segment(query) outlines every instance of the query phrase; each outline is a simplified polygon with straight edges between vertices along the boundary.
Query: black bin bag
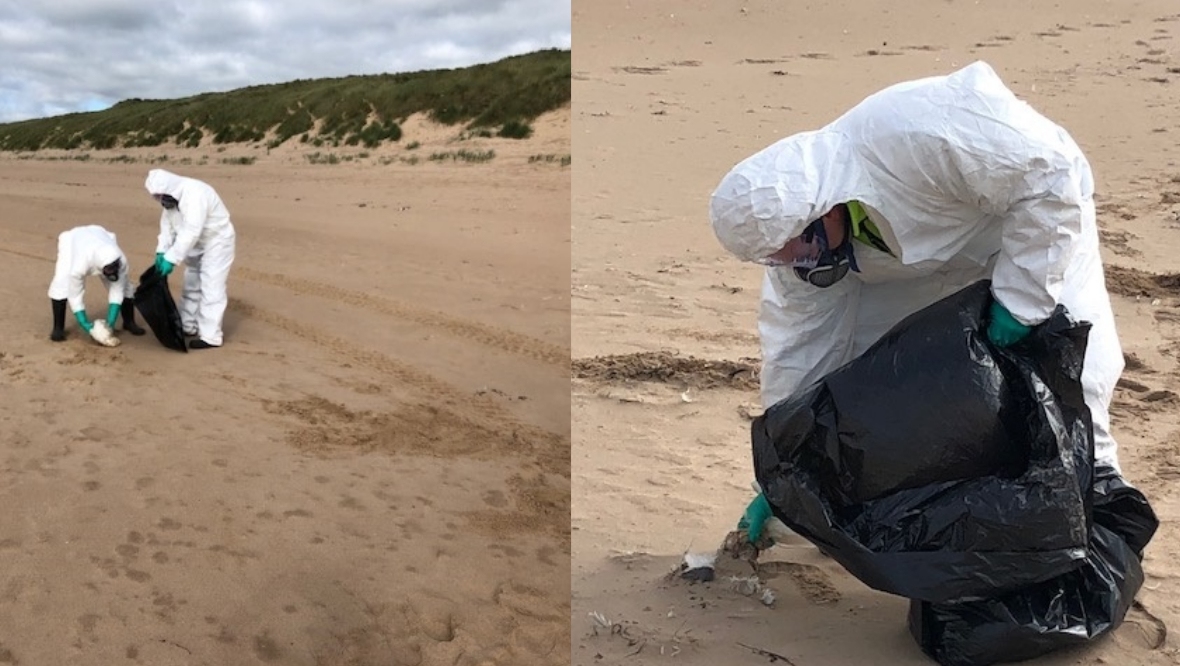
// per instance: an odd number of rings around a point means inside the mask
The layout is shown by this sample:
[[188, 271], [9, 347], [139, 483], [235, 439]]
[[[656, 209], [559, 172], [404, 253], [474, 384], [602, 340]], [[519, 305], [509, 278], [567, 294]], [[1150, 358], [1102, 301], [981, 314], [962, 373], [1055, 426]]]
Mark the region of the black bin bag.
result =
[[775, 515], [872, 588], [919, 601], [942, 602], [991, 598], [1059, 577], [1086, 564], [1089, 551], [1094, 439], [1080, 380], [1090, 324], [1074, 322], [1062, 306], [1021, 343], [998, 350], [986, 338], [983, 321], [991, 300], [989, 281], [983, 279], [904, 319], [859, 357], [770, 408], [751, 425], [755, 476]]
[[978, 666], [1031, 659], [1058, 649], [1084, 644], [1110, 633], [1121, 624], [1144, 580], [1141, 564], [1142, 551], [1155, 532], [1159, 522], [1145, 497], [1107, 466], [1098, 470], [1094, 490], [1093, 521], [1088, 559], [1082, 567], [1045, 582], [991, 599], [936, 604], [910, 600], [909, 629], [923, 651], [944, 666]]
[[179, 312], [169, 289], [166, 276], [161, 275], [154, 265], [141, 274], [134, 296], [135, 306], [155, 336], [165, 347], [187, 353], [183, 330]]

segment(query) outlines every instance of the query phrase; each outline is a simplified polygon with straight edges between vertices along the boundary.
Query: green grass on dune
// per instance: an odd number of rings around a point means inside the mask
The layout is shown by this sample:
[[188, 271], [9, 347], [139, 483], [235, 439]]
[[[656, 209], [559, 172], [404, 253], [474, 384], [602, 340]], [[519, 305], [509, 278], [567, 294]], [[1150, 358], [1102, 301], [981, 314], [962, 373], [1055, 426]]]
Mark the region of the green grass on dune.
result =
[[550, 49], [465, 68], [294, 81], [169, 100], [127, 99], [104, 111], [73, 114], [0, 124], [0, 150], [84, 149], [95, 150], [172, 145], [194, 147], [207, 138], [216, 144], [254, 143], [265, 140], [271, 148], [293, 139], [320, 145], [373, 147], [402, 139], [400, 123], [414, 113], [425, 113], [434, 121], [510, 138], [528, 138], [532, 119], [570, 103], [571, 51]]

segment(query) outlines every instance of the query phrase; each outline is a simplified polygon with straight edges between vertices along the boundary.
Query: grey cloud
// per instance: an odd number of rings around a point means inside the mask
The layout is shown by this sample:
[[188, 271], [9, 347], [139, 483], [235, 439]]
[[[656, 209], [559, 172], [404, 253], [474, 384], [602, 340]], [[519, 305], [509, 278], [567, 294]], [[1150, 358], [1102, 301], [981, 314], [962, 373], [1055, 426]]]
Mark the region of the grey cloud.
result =
[[570, 0], [206, 0], [202, 2], [144, 2], [140, 0], [0, 0], [0, 123], [83, 110], [129, 98], [171, 98], [289, 80], [467, 66], [542, 48], [570, 48]]

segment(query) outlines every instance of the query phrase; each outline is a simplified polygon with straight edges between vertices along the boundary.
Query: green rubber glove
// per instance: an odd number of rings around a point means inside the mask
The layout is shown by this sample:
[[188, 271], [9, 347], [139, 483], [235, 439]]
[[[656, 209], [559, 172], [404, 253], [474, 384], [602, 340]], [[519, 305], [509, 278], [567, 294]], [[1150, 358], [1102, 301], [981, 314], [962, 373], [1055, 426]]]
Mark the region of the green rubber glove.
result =
[[161, 257], [159, 261], [158, 268], [159, 273], [163, 276], [168, 276], [173, 270], [174, 264]]
[[112, 303], [108, 305], [108, 311], [106, 319], [106, 322], [109, 328], [113, 331], [122, 305], [118, 303]]
[[1018, 342], [1027, 336], [1031, 331], [1031, 327], [1025, 325], [1016, 320], [1010, 312], [1001, 304], [993, 299], [989, 311], [990, 320], [987, 330], [987, 334], [990, 341], [999, 347], [1006, 347]]
[[159, 271], [161, 262], [165, 253], [159, 252], [155, 254], [155, 259], [154, 264]]
[[91, 332], [93, 325], [89, 320], [85, 311], [83, 310], [73, 312], [76, 318], [80, 327], [88, 333]]
[[761, 492], [747, 507], [742, 518], [738, 524], [738, 529], [746, 529], [750, 543], [756, 543], [761, 536], [766, 523], [773, 515], [769, 504]]

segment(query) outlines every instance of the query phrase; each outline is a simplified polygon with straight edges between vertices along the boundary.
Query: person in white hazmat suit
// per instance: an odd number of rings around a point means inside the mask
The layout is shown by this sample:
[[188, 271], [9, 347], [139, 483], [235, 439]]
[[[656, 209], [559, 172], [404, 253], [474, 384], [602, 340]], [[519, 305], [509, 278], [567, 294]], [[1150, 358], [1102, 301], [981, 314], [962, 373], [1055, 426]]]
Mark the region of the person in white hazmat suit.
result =
[[[826, 126], [786, 137], [737, 164], [717, 185], [710, 202], [712, 228], [721, 244], [740, 259], [765, 265], [758, 327], [762, 346], [761, 401], [768, 408], [858, 356], [903, 318], [980, 279], [991, 278], [992, 297], [986, 334], [995, 345], [1015, 344], [1062, 303], [1074, 318], [1092, 323], [1082, 376], [1085, 401], [1092, 413], [1097, 464], [1120, 471], [1108, 408], [1124, 363], [1100, 257], [1091, 166], [1069, 133], [1014, 96], [988, 64], [978, 61], [952, 73], [899, 83], [871, 95]], [[771, 513], [764, 497], [757, 496], [738, 525], [756, 542]]]
[[89, 334], [95, 335], [94, 327], [85, 310], [84, 296], [86, 277], [101, 275], [108, 289], [108, 308], [105, 320], [108, 329], [114, 330], [118, 317], [122, 312], [124, 329], [135, 335], [144, 335], [146, 331], [136, 323], [128, 263], [124, 254], [117, 243], [116, 235], [99, 225], [84, 225], [59, 233], [55, 271], [48, 290], [53, 316], [53, 327], [50, 337], [55, 342], [66, 340], [65, 323], [67, 306], [74, 315], [80, 327]]
[[180, 312], [182, 326], [186, 336], [197, 336], [189, 345], [189, 349], [206, 349], [220, 347], [223, 343], [222, 323], [228, 302], [226, 286], [230, 269], [235, 257], [236, 233], [228, 210], [215, 190], [205, 182], [161, 169], [151, 169], [144, 186], [162, 208], [155, 266], [166, 277], [181, 260], [185, 265]]

